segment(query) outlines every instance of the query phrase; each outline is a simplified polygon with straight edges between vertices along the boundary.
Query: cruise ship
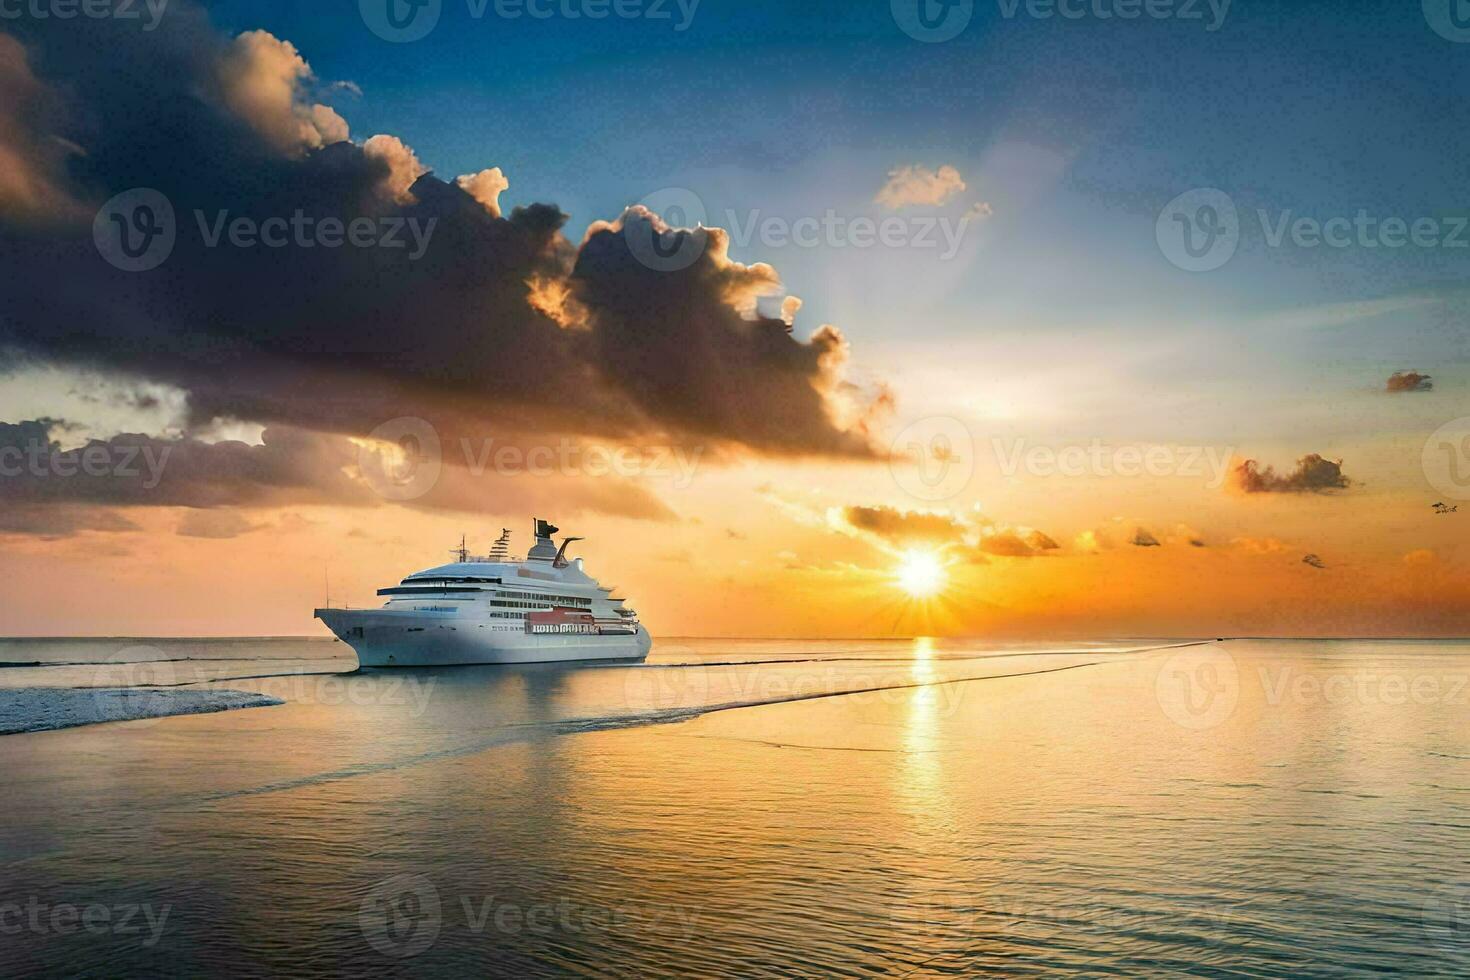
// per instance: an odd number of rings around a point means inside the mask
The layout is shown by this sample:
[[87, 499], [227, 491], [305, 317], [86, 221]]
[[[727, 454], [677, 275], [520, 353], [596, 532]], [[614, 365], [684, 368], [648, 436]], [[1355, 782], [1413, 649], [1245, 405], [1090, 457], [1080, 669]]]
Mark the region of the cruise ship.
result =
[[641, 662], [651, 650], [652, 639], [633, 610], [583, 570], [583, 560], [566, 558], [567, 546], [583, 538], [566, 537], [559, 548], [552, 541], [560, 529], [539, 518], [534, 523], [534, 544], [524, 559], [510, 556], [510, 531], [505, 529], [487, 557], [471, 557], [463, 539], [452, 563], [414, 573], [395, 586], [377, 590], [387, 601], [381, 608], [366, 610], [321, 608], [314, 615], [355, 651], [362, 667], [395, 667], [595, 661]]

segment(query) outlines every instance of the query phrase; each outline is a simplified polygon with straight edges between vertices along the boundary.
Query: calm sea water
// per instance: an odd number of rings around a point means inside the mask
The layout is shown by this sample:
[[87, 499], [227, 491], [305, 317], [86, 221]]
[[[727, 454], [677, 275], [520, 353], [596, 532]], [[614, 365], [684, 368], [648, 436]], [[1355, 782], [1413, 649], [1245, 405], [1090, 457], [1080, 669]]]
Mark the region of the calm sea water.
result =
[[285, 705], [0, 737], [0, 974], [168, 974], [967, 976], [994, 974], [1264, 976], [1466, 975], [1470, 970], [1470, 643], [1254, 641], [1163, 647], [1170, 641], [1007, 646], [955, 641], [662, 641], [647, 667], [463, 669], [347, 674], [356, 664], [342, 645], [308, 641], [0, 641], [0, 661], [47, 666], [0, 668], [0, 687], [210, 686], [271, 694]]

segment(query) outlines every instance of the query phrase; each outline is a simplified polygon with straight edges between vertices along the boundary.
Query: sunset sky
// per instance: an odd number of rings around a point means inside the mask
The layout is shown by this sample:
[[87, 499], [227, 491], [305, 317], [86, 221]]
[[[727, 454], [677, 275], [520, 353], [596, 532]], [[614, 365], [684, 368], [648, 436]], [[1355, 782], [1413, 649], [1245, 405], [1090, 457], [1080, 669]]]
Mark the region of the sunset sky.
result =
[[[545, 19], [447, 0], [423, 38], [387, 40], [379, 3], [139, 3], [140, 19], [40, 17], [28, 0], [0, 16], [0, 634], [326, 635], [311, 613], [323, 600], [369, 606], [376, 589], [446, 560], [462, 533], [482, 552], [505, 526], [524, 551], [533, 516], [558, 522], [595, 575], [629, 598], [655, 636], [863, 636], [1464, 635], [1470, 631], [1470, 291], [1466, 290], [1470, 40], [1425, 3], [1193, 3], [1200, 17], [1099, 17], [1119, 4], [1071, 5], [1078, 18], [1032, 16], [1024, 2], [950, 7], [952, 38], [917, 37], [902, 0], [626, 2], [640, 16], [568, 17], [596, 0], [558, 0]], [[363, 244], [333, 240], [322, 220], [365, 221]]]

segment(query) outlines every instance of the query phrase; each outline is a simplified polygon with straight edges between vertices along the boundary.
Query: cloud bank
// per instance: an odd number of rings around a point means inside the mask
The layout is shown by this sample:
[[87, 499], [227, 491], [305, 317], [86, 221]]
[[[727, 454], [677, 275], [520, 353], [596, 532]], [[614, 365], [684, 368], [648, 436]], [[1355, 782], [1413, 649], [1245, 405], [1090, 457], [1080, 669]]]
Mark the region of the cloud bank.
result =
[[[792, 334], [796, 303], [775, 318], [759, 315], [754, 300], [783, 291], [774, 268], [731, 262], [724, 233], [709, 229], [710, 245], [686, 268], [662, 272], [643, 265], [629, 246], [634, 237], [671, 233], [653, 216], [636, 209], [598, 227], [578, 246], [561, 234], [568, 217], [551, 203], [502, 210], [498, 199], [510, 182], [493, 166], [448, 183], [433, 176], [411, 148], [390, 134], [350, 143], [348, 123], [321, 99], [342, 86], [320, 84], [296, 47], [260, 30], [223, 38], [198, 7], [178, 0], [155, 31], [143, 34], [116, 20], [20, 21], [0, 42], [0, 288], [8, 300], [0, 325], [0, 349], [7, 359], [90, 369], [169, 385], [186, 392], [190, 428], [228, 418], [306, 432], [361, 436], [393, 417], [421, 416], [448, 438], [558, 433], [637, 443], [655, 439], [783, 456], [872, 457], [871, 418], [876, 404], [843, 380], [849, 347], [836, 327], [822, 326], [803, 341]], [[146, 273], [125, 272], [100, 259], [91, 220], [100, 203], [138, 186], [164, 194], [176, 214], [177, 239], [167, 261]], [[420, 259], [393, 247], [239, 247], [205, 234], [216, 222], [290, 220], [297, 214], [313, 221], [371, 219], [380, 227], [412, 223], [434, 230]]]
[[1433, 384], [1430, 376], [1413, 371], [1400, 371], [1391, 375], [1386, 384], [1386, 391], [1390, 393], [1425, 392], [1433, 389]]
[[1256, 460], [1244, 460], [1232, 469], [1230, 486], [1245, 493], [1325, 493], [1350, 487], [1353, 482], [1342, 473], [1342, 461], [1328, 460], [1317, 454], [1310, 454], [1301, 458], [1294, 469], [1280, 475], [1269, 465], [1262, 469]]

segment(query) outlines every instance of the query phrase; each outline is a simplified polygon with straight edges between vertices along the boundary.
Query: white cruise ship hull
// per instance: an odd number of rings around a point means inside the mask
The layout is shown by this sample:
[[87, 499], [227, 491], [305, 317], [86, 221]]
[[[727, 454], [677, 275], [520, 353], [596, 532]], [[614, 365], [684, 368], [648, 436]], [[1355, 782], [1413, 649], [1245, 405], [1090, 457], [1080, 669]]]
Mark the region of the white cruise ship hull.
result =
[[332, 632], [356, 651], [361, 667], [419, 667], [455, 665], [609, 661], [635, 662], [645, 660], [652, 646], [651, 636], [641, 624], [634, 632], [558, 635], [531, 634], [518, 625], [512, 628], [492, 620], [418, 611], [317, 609], [315, 614]]

